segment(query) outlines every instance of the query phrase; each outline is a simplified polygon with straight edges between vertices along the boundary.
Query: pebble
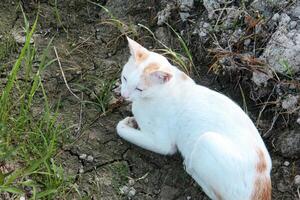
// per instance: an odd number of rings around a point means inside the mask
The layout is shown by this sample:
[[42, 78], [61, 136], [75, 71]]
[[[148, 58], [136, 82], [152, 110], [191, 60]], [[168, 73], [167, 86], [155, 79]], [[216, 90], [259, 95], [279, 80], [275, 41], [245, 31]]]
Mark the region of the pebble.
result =
[[289, 25], [290, 30], [291, 29], [293, 29], [297, 26], [297, 22], [295, 21], [291, 21]]
[[79, 170], [80, 175], [81, 174], [84, 173], [84, 170], [82, 166], [81, 166]]
[[21, 196], [19, 200], [25, 200], [27, 199], [23, 196]]
[[131, 187], [128, 193], [128, 196], [129, 198], [135, 196], [136, 192], [136, 190], [132, 187]]
[[88, 157], [87, 155], [87, 160], [88, 162], [92, 162], [94, 160], [93, 156], [89, 155]]
[[128, 194], [129, 190], [129, 187], [125, 185], [125, 186], [120, 187], [119, 189], [121, 194]]
[[294, 179], [294, 184], [298, 186], [300, 186], [300, 175], [296, 175]]
[[132, 186], [135, 184], [135, 180], [133, 179], [129, 179], [128, 183], [131, 187]]
[[288, 161], [284, 161], [283, 165], [287, 167], [288, 166], [290, 165], [290, 162]]
[[272, 18], [272, 20], [276, 22], [279, 21], [280, 17], [281, 16], [277, 13], [275, 13]]
[[297, 120], [297, 122], [300, 126], [300, 116]]
[[87, 154], [82, 154], [78, 157], [81, 159], [86, 159], [87, 158]]
[[251, 41], [251, 39], [247, 39], [244, 41], [244, 45], [247, 47], [250, 45]]

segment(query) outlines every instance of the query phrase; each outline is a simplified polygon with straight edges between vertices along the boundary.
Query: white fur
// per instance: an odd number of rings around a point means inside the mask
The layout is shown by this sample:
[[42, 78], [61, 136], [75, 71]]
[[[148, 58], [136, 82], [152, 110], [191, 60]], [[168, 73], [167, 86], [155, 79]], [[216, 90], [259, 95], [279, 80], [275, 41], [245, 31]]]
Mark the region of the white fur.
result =
[[[191, 79], [184, 80], [181, 78], [182, 72], [172, 65], [161, 55], [142, 49], [149, 53], [149, 57], [142, 63], [136, 65], [134, 56], [131, 56], [128, 62], [123, 68], [122, 75], [126, 77], [127, 81], [122, 80], [121, 92], [132, 102], [132, 110], [134, 118], [128, 117], [120, 121], [117, 127], [117, 131], [120, 136], [126, 140], [136, 145], [151, 151], [161, 154], [173, 154], [178, 150], [184, 158], [185, 169], [203, 189], [208, 196], [212, 199], [217, 200], [216, 191], [222, 196], [222, 200], [245, 200], [249, 199], [253, 190], [254, 180], [257, 174], [255, 167], [258, 160], [256, 148], [260, 148], [266, 157], [267, 167], [266, 177], [270, 175], [271, 165], [271, 159], [259, 133], [253, 123], [240, 107], [227, 97], [221, 94], [202, 86], [198, 85]], [[136, 87], [144, 87], [141, 78], [144, 68], [153, 61], [159, 63], [170, 71], [172, 78], [166, 83], [153, 85], [153, 87], [146, 88], [141, 92], [136, 90]], [[139, 130], [131, 127], [129, 123], [135, 119], [139, 127]], [[132, 43], [136, 45], [136, 43], [128, 38], [130, 47]]]

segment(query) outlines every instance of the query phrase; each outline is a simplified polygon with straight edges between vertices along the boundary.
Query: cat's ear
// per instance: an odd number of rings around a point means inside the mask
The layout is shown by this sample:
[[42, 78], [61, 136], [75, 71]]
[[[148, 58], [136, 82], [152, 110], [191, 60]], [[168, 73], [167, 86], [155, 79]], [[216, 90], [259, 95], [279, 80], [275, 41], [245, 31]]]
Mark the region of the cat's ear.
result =
[[133, 40], [128, 37], [127, 37], [129, 49], [130, 49], [131, 54], [134, 58], [136, 62], [136, 63], [140, 63], [146, 59], [149, 55], [150, 52], [145, 48]]
[[158, 70], [156, 71], [154, 71], [149, 74], [151, 82], [155, 84], [163, 84], [170, 81], [172, 79], [173, 75], [170, 72]]

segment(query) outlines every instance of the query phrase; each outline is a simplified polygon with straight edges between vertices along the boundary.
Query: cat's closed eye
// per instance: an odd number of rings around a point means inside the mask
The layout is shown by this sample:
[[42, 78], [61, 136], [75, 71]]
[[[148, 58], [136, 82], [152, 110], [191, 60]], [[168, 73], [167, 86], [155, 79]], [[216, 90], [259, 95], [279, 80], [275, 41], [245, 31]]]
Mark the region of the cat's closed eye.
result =
[[127, 78], [126, 80], [125, 76], [122, 76], [123, 80], [126, 82], [127, 82]]
[[137, 87], [135, 89], [141, 92], [143, 91], [143, 90]]

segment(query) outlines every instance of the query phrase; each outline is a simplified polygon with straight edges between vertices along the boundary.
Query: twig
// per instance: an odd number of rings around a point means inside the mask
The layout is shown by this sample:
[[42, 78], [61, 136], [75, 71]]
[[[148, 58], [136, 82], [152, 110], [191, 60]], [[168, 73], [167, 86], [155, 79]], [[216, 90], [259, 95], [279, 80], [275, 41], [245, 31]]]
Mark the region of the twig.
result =
[[78, 125], [76, 129], [75, 130], [76, 135], [80, 132], [81, 128], [82, 120], [83, 106], [83, 92], [81, 92], [80, 108], [79, 119]]
[[80, 101], [80, 106], [79, 121], [78, 125], [75, 130], [76, 135], [80, 132], [81, 128], [82, 120], [83, 104], [82, 102], [83, 98], [83, 93], [81, 93], [81, 98], [80, 98], [72, 91], [67, 82], [64, 72], [62, 68], [61, 62], [60, 62], [58, 54], [55, 45], [54, 47], [54, 51], [59, 65], [60, 71], [61, 69], [62, 76], [66, 86], [69, 91], [74, 97]]
[[61, 62], [60, 62], [58, 54], [55, 45], [54, 48], [53, 46], [54, 50], [59, 66], [60, 69], [63, 77], [63, 79], [67, 88], [72, 95], [80, 101], [82, 100], [71, 90], [71, 89], [68, 84], [64, 73], [62, 67]]

